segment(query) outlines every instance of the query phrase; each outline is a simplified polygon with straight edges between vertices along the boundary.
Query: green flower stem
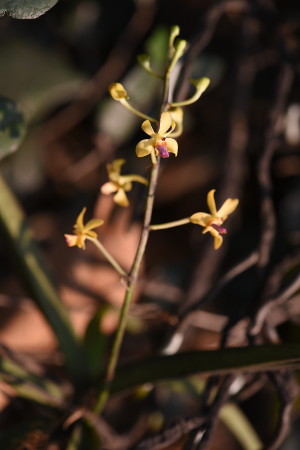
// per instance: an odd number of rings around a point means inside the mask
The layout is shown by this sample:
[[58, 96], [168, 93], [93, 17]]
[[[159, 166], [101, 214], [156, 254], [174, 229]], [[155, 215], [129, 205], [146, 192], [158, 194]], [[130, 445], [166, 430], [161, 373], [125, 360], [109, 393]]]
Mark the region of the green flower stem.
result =
[[92, 242], [100, 251], [107, 260], [112, 266], [120, 275], [122, 278], [127, 279], [128, 277], [128, 273], [124, 270], [107, 250], [100, 241], [96, 238], [88, 237], [87, 235], [86, 239]]
[[137, 58], [138, 63], [139, 63], [144, 70], [150, 75], [154, 77], [159, 79], [164, 80], [164, 77], [161, 75], [154, 72], [151, 67], [150, 63], [150, 59], [148, 55], [139, 55]]
[[[159, 171], [160, 163], [160, 156], [153, 161], [150, 177], [144, 217], [143, 228], [134, 261], [128, 276], [127, 288], [119, 319], [118, 327], [116, 333], [103, 382], [103, 388], [99, 395], [94, 408], [94, 412], [98, 414], [102, 412], [110, 395], [111, 387], [115, 374], [117, 364], [126, 328], [129, 310], [136, 285], [140, 268], [150, 233], [150, 226]], [[161, 106], [161, 113], [165, 111], [168, 100], [169, 90], [170, 71], [168, 67], [165, 74], [164, 79], [163, 96]]]
[[179, 220], [161, 224], [150, 225], [149, 228], [151, 230], [158, 230], [167, 229], [191, 223], [189, 218], [186, 218]]
[[193, 96], [188, 99], [184, 101], [178, 102], [173, 102], [168, 105], [171, 107], [180, 107], [187, 106], [196, 102], [205, 91], [209, 85], [211, 83], [210, 82], [209, 78], [205, 77], [204, 77], [199, 80], [193, 81], [192, 79], [192, 85], [193, 83], [196, 88], [196, 90]]
[[114, 376], [126, 327], [129, 309], [132, 299], [137, 280], [138, 274], [146, 247], [150, 231], [149, 227], [151, 220], [154, 201], [154, 196], [156, 188], [159, 170], [159, 161], [152, 166], [144, 220], [144, 226], [142, 231], [140, 240], [133, 264], [129, 274], [129, 279], [125, 296], [120, 315], [119, 322], [107, 367], [104, 380], [104, 387], [99, 396], [96, 404], [93, 411], [98, 414], [102, 411], [110, 394], [111, 386]]
[[153, 122], [157, 123], [157, 120], [143, 113], [132, 106], [129, 103], [126, 99], [122, 99], [118, 101], [128, 110], [137, 116], [150, 121]]

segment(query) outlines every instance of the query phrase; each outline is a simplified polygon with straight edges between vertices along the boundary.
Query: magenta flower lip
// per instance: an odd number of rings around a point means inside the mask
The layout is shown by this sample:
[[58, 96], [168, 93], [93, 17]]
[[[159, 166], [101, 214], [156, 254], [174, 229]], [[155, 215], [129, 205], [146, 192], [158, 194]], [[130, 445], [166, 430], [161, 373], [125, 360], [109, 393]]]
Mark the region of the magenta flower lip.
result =
[[217, 231], [218, 231], [219, 234], [227, 234], [227, 229], [216, 224], [212, 224], [209, 226], [211, 226]]
[[156, 145], [156, 149], [157, 149], [159, 153], [162, 158], [167, 158], [169, 157], [169, 153], [167, 149], [166, 144], [164, 145]]

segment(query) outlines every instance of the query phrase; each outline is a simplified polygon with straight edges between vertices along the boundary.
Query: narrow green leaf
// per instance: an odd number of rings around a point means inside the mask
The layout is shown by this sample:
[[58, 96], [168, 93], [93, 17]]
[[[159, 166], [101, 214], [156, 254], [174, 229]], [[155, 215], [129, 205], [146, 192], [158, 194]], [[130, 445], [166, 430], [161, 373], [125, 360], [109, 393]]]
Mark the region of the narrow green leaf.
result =
[[227, 403], [221, 408], [219, 416], [220, 420], [226, 425], [241, 445], [244, 450], [262, 450], [264, 446], [258, 435], [250, 422], [243, 412], [236, 404], [232, 403]]
[[54, 288], [49, 274], [42, 256], [33, 238], [22, 210], [15, 197], [8, 187], [4, 180], [0, 175], [0, 229], [4, 238], [9, 245], [13, 258], [17, 265], [21, 275], [34, 300], [42, 312], [52, 328], [64, 355], [67, 367], [71, 376], [76, 383], [80, 384], [85, 377], [85, 364], [83, 364], [83, 350], [74, 332], [65, 309]]
[[98, 450], [100, 447], [99, 437], [93, 426], [90, 422], [86, 420], [80, 422], [75, 425], [71, 436], [67, 446], [66, 450]]
[[295, 363], [300, 364], [300, 343], [296, 343], [274, 346], [268, 345], [264, 346], [227, 348], [213, 351], [198, 351], [188, 352], [165, 356], [159, 356], [133, 363], [129, 365], [120, 367], [113, 382], [112, 393], [134, 388], [145, 383], [152, 383], [169, 379], [176, 378], [186, 377], [197, 373], [202, 374], [226, 374], [234, 372], [241, 372], [274, 370], [286, 367], [286, 365]]
[[87, 360], [88, 370], [91, 378], [96, 379], [104, 368], [103, 366], [104, 360], [104, 354], [106, 346], [107, 341], [107, 337], [100, 331], [100, 324], [103, 317], [107, 309], [104, 307], [99, 310], [94, 316], [91, 320], [86, 330], [83, 342], [84, 347]]
[[0, 160], [6, 156], [16, 151], [24, 137], [25, 133], [25, 122], [23, 114], [19, 109], [17, 104], [13, 101], [7, 98], [0, 96]]
[[54, 407], [59, 406], [63, 403], [64, 399], [62, 392], [56, 384], [44, 377], [39, 377], [29, 372], [20, 365], [11, 359], [1, 355], [0, 358], [0, 379], [4, 382], [12, 386], [18, 396], [43, 404]]
[[58, 0], [0, 0], [0, 16], [2, 16], [6, 13], [11, 16], [17, 19], [34, 19], [40, 16], [46, 12], [56, 4]]

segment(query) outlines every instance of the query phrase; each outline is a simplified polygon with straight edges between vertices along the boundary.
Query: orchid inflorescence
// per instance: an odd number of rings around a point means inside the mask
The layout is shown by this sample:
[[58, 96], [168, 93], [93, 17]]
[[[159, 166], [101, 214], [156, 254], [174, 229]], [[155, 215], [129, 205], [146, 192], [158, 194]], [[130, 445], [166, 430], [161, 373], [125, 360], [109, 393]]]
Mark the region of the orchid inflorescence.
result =
[[143, 132], [147, 134], [149, 138], [140, 140], [135, 147], [135, 153], [138, 158], [150, 156], [151, 160], [151, 168], [149, 180], [138, 174], [125, 174], [123, 170], [126, 160], [122, 158], [118, 158], [107, 164], [108, 181], [101, 186], [101, 193], [105, 195], [113, 195], [112, 199], [115, 204], [121, 207], [130, 207], [129, 195], [136, 182], [148, 187], [143, 224], [139, 241], [132, 265], [130, 270], [123, 269], [98, 238], [95, 228], [103, 224], [103, 219], [93, 219], [84, 224], [85, 207], [78, 216], [74, 228], [74, 234], [65, 234], [67, 246], [75, 246], [85, 250], [85, 241], [89, 240], [98, 249], [119, 275], [126, 288], [115, 336], [103, 379], [103, 385], [100, 391], [93, 411], [98, 414], [103, 410], [107, 401], [116, 369], [130, 309], [149, 236], [151, 230], [161, 230], [188, 224], [196, 224], [204, 228], [202, 234], [210, 233], [214, 239], [214, 249], [219, 249], [223, 242], [223, 237], [228, 231], [223, 225], [224, 221], [238, 207], [238, 199], [227, 199], [217, 211], [214, 197], [215, 189], [210, 190], [207, 196], [207, 200], [209, 212], [197, 212], [188, 217], [172, 222], [155, 225], [151, 224], [152, 213], [161, 160], [167, 160], [171, 155], [178, 156], [178, 143], [175, 138], [179, 137], [183, 130], [183, 108], [198, 100], [209, 85], [210, 80], [205, 77], [190, 81], [195, 90], [191, 97], [181, 102], [173, 102], [169, 100], [170, 82], [170, 76], [179, 59], [183, 56], [186, 46], [186, 41], [176, 38], [179, 34], [179, 27], [174, 26], [170, 33], [166, 67], [164, 74], [155, 73], [152, 69], [150, 57], [143, 55], [138, 58], [139, 63], [148, 74], [163, 81], [163, 96], [160, 113], [156, 119], [137, 109], [130, 103], [128, 93], [121, 83], [112, 83], [109, 87], [109, 92], [112, 98], [119, 103], [133, 114], [143, 119], [141, 126]]
[[[178, 144], [176, 138], [182, 133], [183, 125], [183, 108], [198, 100], [209, 85], [210, 81], [207, 77], [190, 80], [195, 90], [194, 94], [189, 98], [180, 102], [166, 102], [158, 120], [135, 108], [129, 101], [128, 93], [122, 84], [118, 82], [111, 84], [108, 89], [112, 98], [134, 114], [144, 119], [141, 128], [149, 137], [138, 142], [135, 149], [136, 156], [140, 158], [150, 155], [153, 167], [159, 163], [160, 158], [167, 159], [172, 154], [178, 156]], [[204, 227], [203, 234], [210, 233], [214, 239], [214, 248], [219, 249], [223, 242], [223, 235], [227, 234], [227, 229], [223, 227], [223, 223], [227, 218], [238, 206], [238, 200], [229, 198], [224, 203], [217, 211], [214, 197], [215, 189], [208, 192], [207, 199], [209, 213], [201, 212], [194, 213], [190, 217], [173, 222], [149, 226], [149, 230], [165, 229], [190, 223]], [[146, 186], [149, 184], [146, 178], [137, 174], [121, 174], [121, 170], [126, 161], [124, 158], [119, 158], [107, 164], [108, 181], [101, 186], [101, 193], [105, 195], [113, 194], [113, 201], [119, 206], [127, 208], [130, 204], [127, 193], [133, 189], [133, 183], [139, 183]], [[185, 51], [186, 41], [177, 39], [179, 28], [175, 26], [171, 30], [169, 42], [169, 64], [166, 69], [165, 76], [155, 73], [152, 69], [149, 55], [140, 55], [137, 60], [148, 74], [164, 81], [170, 74], [179, 59]], [[84, 208], [77, 218], [73, 235], [65, 235], [68, 246], [76, 246], [84, 250], [86, 239], [97, 239], [97, 235], [93, 230], [104, 222], [99, 219], [94, 219], [83, 225]]]

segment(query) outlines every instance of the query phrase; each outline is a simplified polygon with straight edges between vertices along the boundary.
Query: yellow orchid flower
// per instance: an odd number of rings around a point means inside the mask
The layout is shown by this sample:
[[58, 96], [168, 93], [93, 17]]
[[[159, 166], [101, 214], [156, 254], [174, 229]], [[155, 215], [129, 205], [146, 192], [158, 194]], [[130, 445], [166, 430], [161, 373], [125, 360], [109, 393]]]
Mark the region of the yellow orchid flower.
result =
[[219, 210], [217, 211], [214, 196], [215, 191], [214, 189], [208, 192], [207, 201], [210, 212], [210, 214], [201, 212], [196, 213], [189, 217], [190, 222], [204, 227], [203, 234], [209, 232], [214, 238], [214, 248], [217, 249], [222, 245], [223, 239], [222, 235], [227, 233], [227, 229], [222, 226], [223, 222], [227, 219], [228, 215], [232, 213], [238, 206], [239, 200], [230, 198], [225, 201]]
[[89, 221], [84, 226], [83, 219], [87, 208], [83, 208], [77, 218], [76, 223], [74, 226], [74, 235], [66, 234], [64, 235], [66, 240], [67, 245], [70, 247], [77, 246], [78, 248], [85, 249], [85, 240], [89, 237], [93, 238], [97, 238], [97, 233], [91, 230], [98, 227], [102, 225], [104, 221], [100, 219], [93, 219]]
[[112, 163], [107, 165], [108, 176], [110, 181], [104, 184], [101, 188], [101, 193], [109, 195], [107, 194], [115, 193], [113, 198], [115, 203], [123, 207], [128, 207], [129, 203], [126, 193], [132, 189], [132, 182], [138, 182], [147, 185], [148, 181], [143, 177], [135, 174], [127, 175], [120, 175], [121, 168], [125, 161], [124, 159], [115, 159]]
[[158, 132], [154, 131], [151, 124], [149, 120], [144, 121], [142, 125], [143, 131], [150, 136], [150, 139], [145, 139], [139, 142], [136, 147], [136, 153], [138, 157], [142, 157], [146, 156], [150, 154], [153, 164], [157, 163], [156, 162], [156, 156], [160, 155], [161, 157], [165, 158], [169, 157], [169, 153], [173, 153], [177, 156], [178, 149], [178, 145], [176, 140], [172, 138], [167, 137], [174, 129], [176, 125], [169, 112], [163, 112], [160, 119], [159, 129]]

